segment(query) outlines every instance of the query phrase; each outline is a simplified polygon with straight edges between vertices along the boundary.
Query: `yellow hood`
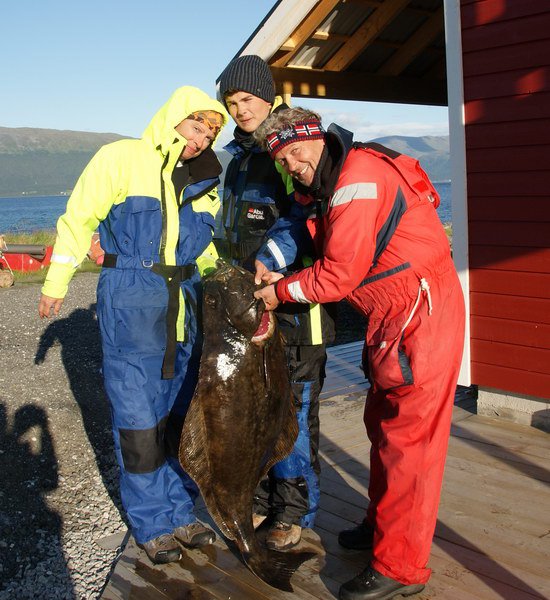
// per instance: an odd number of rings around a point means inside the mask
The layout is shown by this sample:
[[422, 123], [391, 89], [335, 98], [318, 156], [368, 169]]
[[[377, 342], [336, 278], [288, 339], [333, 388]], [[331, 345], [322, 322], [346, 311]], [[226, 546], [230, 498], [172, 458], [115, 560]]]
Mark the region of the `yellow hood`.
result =
[[230, 118], [223, 105], [198, 88], [191, 86], [184, 86], [177, 89], [159, 111], [155, 115], [143, 133], [143, 139], [151, 141], [154, 147], [161, 147], [162, 154], [166, 155], [178, 135], [174, 128], [193, 112], [208, 110], [216, 111], [222, 115], [224, 127]]

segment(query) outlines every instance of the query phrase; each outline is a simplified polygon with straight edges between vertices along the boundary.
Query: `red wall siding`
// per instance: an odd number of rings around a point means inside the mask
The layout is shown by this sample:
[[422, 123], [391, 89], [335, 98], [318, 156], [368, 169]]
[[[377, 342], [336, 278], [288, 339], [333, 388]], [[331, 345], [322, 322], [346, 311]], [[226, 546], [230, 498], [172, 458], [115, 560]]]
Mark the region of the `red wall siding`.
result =
[[550, 0], [461, 0], [469, 232], [472, 381], [478, 385], [550, 399]]

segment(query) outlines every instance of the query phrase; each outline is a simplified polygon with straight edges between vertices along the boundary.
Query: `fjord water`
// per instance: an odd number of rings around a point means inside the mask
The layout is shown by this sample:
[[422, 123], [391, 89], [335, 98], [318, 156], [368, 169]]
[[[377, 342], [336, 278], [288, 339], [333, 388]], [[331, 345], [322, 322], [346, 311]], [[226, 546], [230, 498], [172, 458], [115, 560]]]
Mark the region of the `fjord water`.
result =
[[22, 196], [14, 198], [5, 197], [0, 199], [0, 234], [19, 233], [28, 233], [33, 231], [54, 229], [58, 218], [64, 211], [69, 196], [63, 195], [57, 196]]
[[[0, 234], [26, 233], [46, 229], [54, 229], [58, 218], [64, 212], [68, 197], [63, 194], [58, 196], [25, 196], [6, 198], [0, 198]], [[451, 223], [451, 182], [442, 182], [434, 184], [441, 197], [441, 203], [437, 213], [443, 223]]]

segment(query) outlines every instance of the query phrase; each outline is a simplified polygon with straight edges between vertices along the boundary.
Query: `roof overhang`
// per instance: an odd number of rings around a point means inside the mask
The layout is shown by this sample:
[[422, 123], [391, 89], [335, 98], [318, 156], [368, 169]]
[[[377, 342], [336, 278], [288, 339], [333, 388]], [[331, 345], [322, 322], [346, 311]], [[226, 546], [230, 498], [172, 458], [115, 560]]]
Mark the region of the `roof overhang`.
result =
[[301, 97], [340, 99], [433, 105], [447, 105], [447, 95], [445, 41], [443, 0], [279, 0], [236, 55], [258, 54], [271, 66], [278, 93]]

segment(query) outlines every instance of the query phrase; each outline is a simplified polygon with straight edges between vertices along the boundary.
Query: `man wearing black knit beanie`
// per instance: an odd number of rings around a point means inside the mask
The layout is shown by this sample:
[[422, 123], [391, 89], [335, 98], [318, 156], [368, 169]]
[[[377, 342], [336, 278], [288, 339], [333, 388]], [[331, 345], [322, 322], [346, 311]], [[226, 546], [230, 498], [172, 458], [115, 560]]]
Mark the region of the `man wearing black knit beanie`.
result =
[[[300, 433], [292, 454], [272, 468], [267, 479], [261, 482], [256, 491], [253, 518], [255, 528], [263, 522], [269, 527], [266, 539], [267, 546], [276, 550], [289, 550], [300, 541], [302, 527], [312, 527], [319, 504], [319, 396], [325, 376], [326, 352], [325, 344], [334, 340], [334, 305], [313, 305], [296, 309], [296, 305], [288, 304], [280, 307], [276, 312], [280, 329], [286, 340], [286, 353]], [[253, 134], [274, 109], [287, 108], [275, 94], [275, 86], [269, 66], [258, 55], [245, 55], [232, 60], [221, 75], [219, 82], [219, 96], [237, 125], [232, 142], [224, 148], [234, 155], [226, 171], [223, 199], [223, 222], [226, 236], [219, 254], [228, 255], [236, 263], [254, 272], [256, 254], [261, 247], [265, 255], [266, 233], [279, 217], [303, 212], [301, 206], [295, 202], [291, 178], [282, 171], [278, 171], [268, 154], [255, 144]], [[312, 243], [305, 224], [300, 239], [301, 257], [292, 265], [284, 265], [283, 270], [274, 255], [270, 269], [288, 272], [300, 269], [311, 262]]]
[[259, 56], [253, 55], [244, 55], [232, 61], [223, 72], [220, 78], [219, 89], [223, 102], [223, 97], [232, 91], [239, 91], [248, 92], [270, 104], [273, 104], [275, 97], [275, 87], [272, 75], [269, 66]]

